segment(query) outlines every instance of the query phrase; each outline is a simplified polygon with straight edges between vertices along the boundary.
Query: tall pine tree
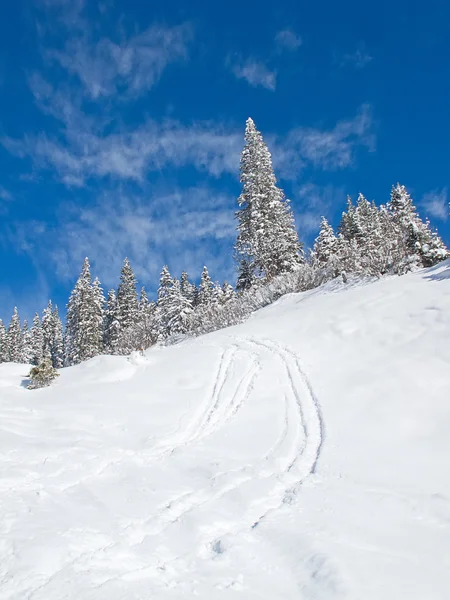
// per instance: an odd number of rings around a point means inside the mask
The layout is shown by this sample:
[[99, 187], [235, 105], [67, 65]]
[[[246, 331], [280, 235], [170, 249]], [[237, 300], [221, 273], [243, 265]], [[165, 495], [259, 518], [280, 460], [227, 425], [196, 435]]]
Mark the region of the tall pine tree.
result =
[[31, 344], [32, 350], [31, 363], [36, 366], [42, 363], [43, 355], [43, 333], [39, 315], [40, 314], [36, 313], [33, 319], [33, 324], [31, 330]]
[[100, 318], [98, 284], [96, 293], [91, 282], [90, 266], [88, 258], [86, 258], [80, 275], [70, 296], [67, 308], [67, 315], [64, 345], [64, 361], [66, 365], [76, 364], [93, 357], [101, 353], [102, 333], [102, 319]]
[[138, 299], [136, 287], [136, 278], [130, 264], [128, 258], [126, 258], [121, 271], [120, 282], [118, 289], [117, 297], [119, 308], [118, 318], [122, 332], [137, 322], [138, 316]]
[[8, 360], [9, 350], [8, 352], [7, 336], [7, 332], [2, 320], [0, 318], [0, 364], [1, 362], [5, 362]]
[[261, 134], [256, 128], [253, 120], [249, 118], [246, 124], [245, 139], [246, 143], [241, 156], [240, 177], [243, 188], [238, 201], [240, 208], [236, 214], [238, 222], [238, 235], [235, 250], [239, 265], [239, 279], [241, 289], [250, 286], [249, 275], [263, 277], [268, 280], [281, 273], [291, 272], [298, 268], [301, 261], [301, 245], [298, 238], [290, 205], [282, 190], [277, 187], [270, 154]]

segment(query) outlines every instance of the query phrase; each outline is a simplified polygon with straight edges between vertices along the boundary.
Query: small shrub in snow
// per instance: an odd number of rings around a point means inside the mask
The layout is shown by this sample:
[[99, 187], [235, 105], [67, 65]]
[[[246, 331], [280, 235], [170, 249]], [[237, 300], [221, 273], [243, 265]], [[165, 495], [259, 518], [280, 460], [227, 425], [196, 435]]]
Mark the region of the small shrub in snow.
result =
[[37, 389], [43, 387], [49, 386], [54, 379], [60, 375], [52, 365], [51, 359], [48, 357], [43, 359], [43, 360], [39, 365], [32, 368], [29, 374], [30, 381], [32, 382], [28, 385], [28, 389]]

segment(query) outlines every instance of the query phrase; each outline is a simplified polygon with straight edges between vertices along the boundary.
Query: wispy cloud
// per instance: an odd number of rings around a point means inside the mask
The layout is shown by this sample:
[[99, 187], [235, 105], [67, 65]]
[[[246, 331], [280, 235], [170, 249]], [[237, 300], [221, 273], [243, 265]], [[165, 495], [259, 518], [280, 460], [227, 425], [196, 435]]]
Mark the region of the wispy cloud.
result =
[[[112, 190], [101, 195], [95, 205], [84, 208], [73, 202], [66, 203], [60, 211], [60, 219], [57, 229], [36, 221], [17, 224], [10, 232], [10, 238], [20, 245], [21, 250], [43, 264], [52, 264], [58, 277], [62, 280], [71, 280], [79, 269], [85, 255], [89, 256], [96, 272], [107, 286], [115, 286], [124, 256], [129, 257], [141, 282], [156, 284], [162, 264], [168, 263], [171, 270], [179, 274], [183, 268], [192, 270], [193, 275], [199, 274], [204, 261], [211, 267], [211, 271], [232, 271], [232, 240], [235, 235], [235, 198], [228, 196], [206, 187], [175, 190], [171, 193], [152, 196]], [[207, 239], [214, 240], [214, 244], [201, 244]]]
[[9, 201], [10, 201], [13, 199], [12, 195], [7, 189], [0, 185], [0, 200]]
[[285, 29], [278, 32], [275, 37], [275, 43], [279, 51], [280, 50], [285, 50], [294, 51], [298, 49], [302, 44], [302, 40], [301, 36], [289, 29]]
[[50, 50], [46, 52], [47, 58], [55, 61], [69, 73], [77, 78], [91, 99], [96, 100], [101, 97], [114, 95], [120, 92], [121, 98], [138, 95], [150, 89], [157, 82], [165, 68], [171, 63], [187, 57], [189, 43], [192, 38], [192, 27], [186, 23], [175, 27], [152, 26], [137, 35], [125, 39], [117, 43], [108, 38], [102, 38], [94, 43], [87, 35], [73, 37], [66, 44], [64, 50]]
[[348, 66], [357, 69], [361, 69], [367, 66], [373, 59], [373, 58], [367, 51], [364, 44], [360, 44], [358, 48], [354, 52], [345, 54], [340, 61], [340, 66], [344, 67]]
[[237, 79], [244, 79], [251, 87], [263, 87], [269, 90], [274, 91], [276, 88], [276, 71], [269, 69], [265, 63], [254, 58], [250, 57], [245, 59], [237, 56], [233, 58], [229, 57], [226, 62], [231, 71]]
[[373, 132], [373, 122], [370, 105], [363, 105], [353, 119], [339, 121], [332, 129], [306, 128], [301, 127], [291, 130], [284, 140], [276, 139], [273, 152], [275, 165], [280, 169], [282, 176], [296, 179], [300, 171], [307, 165], [326, 170], [336, 170], [351, 166], [354, 162], [356, 150], [362, 146], [373, 152], [375, 145], [375, 136]]
[[440, 190], [434, 190], [427, 193], [423, 196], [421, 203], [428, 215], [429, 215], [443, 221], [447, 221], [449, 217], [450, 209], [448, 198], [448, 192], [446, 186]]
[[[227, 128], [223, 125], [207, 122], [184, 125], [176, 121], [155, 122], [150, 121], [131, 129], [123, 127], [119, 130], [111, 133], [105, 133], [94, 120], [83, 115], [74, 105], [50, 94], [53, 104], [47, 109], [60, 119], [64, 126], [64, 138], [42, 134], [18, 140], [4, 137], [0, 142], [11, 153], [22, 158], [30, 155], [36, 168], [50, 171], [69, 187], [81, 186], [89, 179], [113, 178], [117, 180], [143, 182], [149, 173], [159, 171], [168, 165], [178, 167], [191, 166], [214, 177], [227, 173], [237, 174], [243, 139], [242, 128]], [[280, 176], [291, 179], [297, 179], [301, 171], [307, 166], [328, 170], [345, 168], [353, 164], [357, 149], [363, 147], [373, 150], [375, 141], [370, 106], [364, 105], [353, 119], [340, 121], [332, 129], [306, 128], [295, 128], [283, 137], [266, 135], [266, 138], [273, 153], [275, 165]]]

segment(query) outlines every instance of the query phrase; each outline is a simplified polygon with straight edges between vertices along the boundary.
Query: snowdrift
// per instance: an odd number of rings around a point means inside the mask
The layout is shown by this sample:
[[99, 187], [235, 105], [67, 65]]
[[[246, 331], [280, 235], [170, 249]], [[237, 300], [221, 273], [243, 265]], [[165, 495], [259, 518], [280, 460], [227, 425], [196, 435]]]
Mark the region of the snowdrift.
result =
[[338, 290], [331, 287], [288, 296], [255, 314], [244, 324], [166, 348], [153, 348], [143, 357], [100, 357], [63, 371], [53, 387], [32, 391], [25, 390], [26, 365], [0, 364], [0, 599], [5, 600], [93, 600], [198, 598], [208, 600], [235, 598], [255, 599], [448, 600], [450, 585], [450, 265], [448, 261], [438, 267], [406, 276]]

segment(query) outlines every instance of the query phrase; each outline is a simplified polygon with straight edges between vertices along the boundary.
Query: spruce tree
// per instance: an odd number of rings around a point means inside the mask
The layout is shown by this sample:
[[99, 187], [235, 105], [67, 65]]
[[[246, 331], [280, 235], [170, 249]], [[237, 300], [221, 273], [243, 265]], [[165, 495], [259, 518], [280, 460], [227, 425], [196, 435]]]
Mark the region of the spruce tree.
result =
[[89, 258], [85, 258], [81, 273], [70, 296], [67, 308], [67, 314], [64, 344], [64, 361], [66, 365], [77, 364], [101, 353], [102, 331], [102, 322], [99, 304], [99, 287], [97, 283], [95, 293], [91, 280]]
[[241, 258], [239, 264], [239, 270], [236, 284], [236, 288], [237, 292], [243, 292], [249, 289], [257, 283], [257, 279], [255, 273], [255, 265], [249, 259], [245, 258]]
[[337, 254], [338, 246], [338, 241], [335, 235], [332, 227], [328, 222], [326, 218], [322, 217], [320, 232], [315, 241], [312, 253], [312, 259], [313, 265], [319, 268], [325, 268], [329, 263], [331, 258]]
[[105, 305], [105, 300], [103, 290], [97, 276], [92, 284], [92, 320], [94, 325], [92, 333], [92, 342], [95, 353], [96, 356], [103, 352], [103, 329]]
[[20, 362], [27, 364], [31, 364], [33, 356], [32, 339], [32, 334], [29, 329], [27, 320], [24, 320], [22, 328], [22, 353]]
[[21, 325], [17, 307], [15, 307], [10, 323], [8, 327], [7, 335], [8, 355], [8, 360], [11, 362], [21, 362], [22, 350], [22, 340]]
[[123, 331], [137, 322], [138, 312], [138, 299], [136, 287], [136, 279], [128, 258], [126, 258], [121, 271], [120, 282], [118, 289], [117, 297], [119, 308], [119, 312], [118, 317], [121, 329]]
[[33, 365], [37, 365], [41, 363], [43, 358], [43, 335], [42, 328], [39, 315], [36, 313], [33, 319], [33, 324], [31, 330], [31, 341], [32, 351], [31, 362]]
[[235, 292], [233, 288], [229, 283], [225, 281], [223, 284], [222, 289], [222, 297], [223, 303], [226, 303], [235, 298]]
[[397, 185], [392, 187], [391, 196], [386, 208], [393, 224], [394, 229], [397, 235], [397, 242], [403, 253], [403, 261], [399, 268], [400, 272], [407, 271], [414, 267], [430, 266], [449, 256], [447, 249], [439, 236], [431, 230], [428, 222], [423, 222], [418, 213], [406, 188], [398, 183]]
[[52, 366], [57, 369], [62, 368], [64, 363], [63, 346], [63, 325], [59, 315], [58, 307], [55, 305], [52, 316], [53, 322], [53, 341], [51, 350]]
[[165, 265], [162, 270], [160, 276], [160, 282], [158, 290], [158, 297], [156, 313], [158, 339], [165, 339], [169, 334], [168, 316], [170, 300], [170, 292], [175, 280], [171, 276], [168, 267]]
[[7, 340], [7, 332], [2, 320], [0, 318], [0, 363], [5, 362], [8, 360], [9, 353], [8, 349]]
[[298, 268], [301, 261], [301, 245], [298, 238], [290, 205], [282, 190], [277, 187], [270, 154], [260, 132], [256, 128], [252, 119], [248, 119], [246, 124], [245, 139], [246, 143], [241, 156], [240, 177], [243, 187], [238, 203], [240, 208], [236, 214], [238, 222], [238, 235], [235, 250], [239, 266], [238, 278], [240, 290], [249, 287], [248, 277], [249, 273], [269, 280], [280, 273], [291, 272]]
[[180, 282], [178, 279], [174, 279], [173, 284], [170, 288], [164, 304], [165, 306], [165, 317], [167, 325], [167, 329], [166, 336], [173, 335], [178, 335], [187, 333], [190, 329], [192, 323], [193, 313], [191, 302], [182, 294]]
[[191, 303], [193, 307], [196, 305], [197, 301], [198, 292], [197, 288], [194, 284], [189, 281], [188, 275], [186, 271], [183, 271], [181, 275], [180, 282], [181, 292]]
[[108, 295], [104, 319], [104, 335], [103, 340], [105, 352], [109, 354], [119, 354], [120, 323], [119, 322], [119, 309], [116, 294], [114, 289], [110, 289]]
[[212, 300], [213, 294], [213, 290], [214, 286], [206, 266], [204, 266], [201, 276], [201, 279], [198, 292], [198, 305], [205, 305], [209, 304]]
[[52, 302], [53, 301], [49, 300], [47, 307], [44, 309], [41, 322], [43, 338], [43, 356], [52, 359], [52, 350], [54, 343], [54, 334], [55, 332], [53, 316], [53, 307]]

